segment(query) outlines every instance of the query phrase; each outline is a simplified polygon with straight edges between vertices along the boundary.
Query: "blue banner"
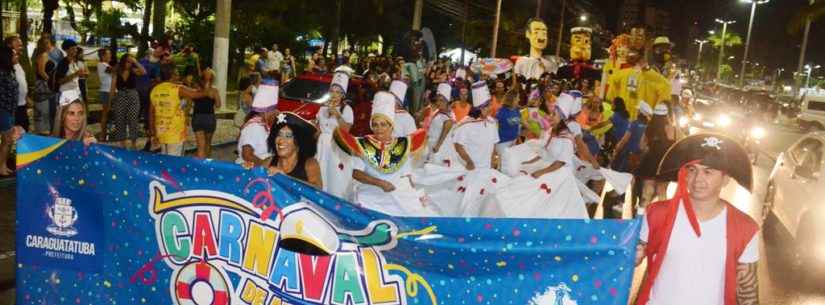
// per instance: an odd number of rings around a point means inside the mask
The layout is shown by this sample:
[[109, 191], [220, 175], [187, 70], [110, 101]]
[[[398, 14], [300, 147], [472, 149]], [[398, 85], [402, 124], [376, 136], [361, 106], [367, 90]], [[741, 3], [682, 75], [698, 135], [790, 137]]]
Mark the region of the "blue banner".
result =
[[511, 304], [515, 305], [626, 304], [634, 270], [635, 249], [640, 224], [638, 220], [539, 220], [464, 218], [398, 218], [366, 210], [285, 176], [268, 177], [262, 169], [245, 170], [234, 164], [146, 154], [99, 145], [84, 146], [78, 142], [27, 135], [18, 143], [17, 202], [17, 304], [158, 304], [203, 305], [253, 304], [258, 305], [306, 304], [362, 305], [369, 304], [474, 305]]

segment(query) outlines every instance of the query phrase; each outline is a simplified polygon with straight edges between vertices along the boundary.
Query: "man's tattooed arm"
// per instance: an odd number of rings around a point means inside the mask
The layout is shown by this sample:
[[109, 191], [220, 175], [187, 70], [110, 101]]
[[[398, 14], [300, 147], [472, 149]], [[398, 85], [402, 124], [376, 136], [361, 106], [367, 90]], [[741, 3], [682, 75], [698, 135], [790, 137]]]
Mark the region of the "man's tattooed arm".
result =
[[739, 305], [759, 305], [757, 263], [751, 263], [749, 264], [738, 264], [737, 269], [737, 300]]

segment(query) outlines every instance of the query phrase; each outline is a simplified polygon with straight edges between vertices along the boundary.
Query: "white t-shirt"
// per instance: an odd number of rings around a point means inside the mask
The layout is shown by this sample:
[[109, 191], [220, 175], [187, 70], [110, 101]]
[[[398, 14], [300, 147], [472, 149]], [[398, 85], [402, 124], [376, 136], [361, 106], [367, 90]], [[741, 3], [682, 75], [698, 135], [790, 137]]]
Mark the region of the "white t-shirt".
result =
[[112, 80], [112, 76], [111, 72], [105, 72], [110, 66], [108, 63], [100, 62], [97, 65], [97, 73], [100, 80], [100, 85], [99, 92], [110, 92]]
[[248, 145], [252, 147], [256, 157], [260, 159], [265, 159], [271, 156], [271, 154], [268, 149], [267, 140], [269, 133], [263, 125], [255, 123], [250, 123], [241, 130], [237, 148], [239, 156], [235, 163], [242, 164], [244, 161], [242, 156], [243, 148], [244, 146]]
[[17, 106], [26, 106], [26, 97], [28, 92], [28, 88], [26, 78], [25, 72], [20, 64], [17, 64], [14, 66], [15, 76], [18, 83], [18, 101]]
[[[79, 87], [79, 78], [75, 77], [70, 81], [66, 83], [60, 85], [59, 90], [61, 92], [78, 89]], [[68, 70], [66, 74], [67, 76], [75, 73], [81, 69], [81, 62], [74, 62], [69, 65]]]
[[[329, 106], [322, 106], [319, 110], [316, 116], [318, 120], [319, 128], [322, 133], [333, 133], [338, 126], [338, 120], [334, 117], [329, 116]], [[352, 109], [349, 105], [346, 105], [341, 113], [342, 119], [348, 124], [352, 125], [354, 121], [354, 115]]]
[[443, 113], [437, 113], [433, 118], [430, 123], [427, 133], [428, 141], [428, 146], [432, 150], [437, 143], [443, 130], [444, 123], [450, 119], [450, 117]]
[[417, 130], [417, 128], [414, 117], [409, 113], [405, 111], [396, 111], [395, 118], [395, 124], [393, 132], [393, 137], [405, 137], [411, 134]]
[[280, 70], [281, 65], [284, 59], [282, 53], [278, 51], [269, 51], [267, 54], [266, 65], [267, 63], [267, 69], [270, 70]]
[[[684, 205], [680, 203], [675, 223], [668, 246], [668, 250], [651, 291], [649, 305], [692, 305], [696, 304], [715, 305], [724, 305], [725, 267], [727, 244], [726, 238], [727, 208], [712, 219], [700, 222], [701, 237], [697, 237], [688, 220]], [[758, 234], [755, 234], [740, 257], [738, 263], [748, 264], [759, 261]], [[647, 242], [649, 233], [646, 217], [643, 222], [640, 234], [640, 240]]]
[[495, 148], [495, 144], [499, 142], [498, 125], [494, 119], [488, 119], [479, 121], [469, 122], [462, 125], [457, 128], [454, 134], [454, 142], [462, 145], [477, 169], [491, 168], [492, 154]]

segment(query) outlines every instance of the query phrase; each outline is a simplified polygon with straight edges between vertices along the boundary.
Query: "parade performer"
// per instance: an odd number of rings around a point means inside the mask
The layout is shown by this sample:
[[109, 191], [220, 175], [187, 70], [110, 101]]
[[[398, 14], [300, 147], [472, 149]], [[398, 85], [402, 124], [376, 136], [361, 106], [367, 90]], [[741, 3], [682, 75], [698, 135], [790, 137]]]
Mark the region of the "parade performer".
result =
[[449, 105], [452, 89], [450, 85], [446, 83], [442, 83], [438, 85], [435, 95], [432, 99], [434, 108], [429, 118], [425, 120], [428, 127], [428, 146], [429, 154], [427, 159], [430, 160], [433, 154], [438, 153], [454, 123], [450, 115]]
[[543, 101], [540, 91], [538, 89], [534, 89], [529, 95], [527, 103], [527, 107], [521, 110], [520, 115], [523, 128], [522, 135], [527, 139], [534, 139], [545, 138], [550, 130], [552, 123], [550, 116], [552, 109], [549, 108], [547, 103]]
[[648, 123], [654, 111], [647, 102], [641, 101], [638, 105], [636, 110], [640, 114], [637, 119], [631, 122], [625, 132], [621, 137], [613, 153], [612, 162], [612, 169], [624, 172], [634, 172], [641, 163], [642, 152], [646, 149], [647, 144], [644, 137], [645, 132]]
[[350, 75], [343, 71], [339, 71], [334, 74], [329, 90], [330, 98], [326, 104], [320, 108], [316, 117], [320, 132], [317, 145], [317, 159], [321, 169], [321, 175], [324, 182], [324, 191], [340, 198], [348, 199], [351, 194], [352, 169], [349, 156], [335, 146], [332, 140], [334, 132], [337, 128], [341, 128], [349, 132], [354, 120], [354, 113], [346, 98], [349, 85]]
[[671, 69], [672, 61], [672, 53], [673, 43], [665, 36], [660, 36], [654, 39], [652, 50], [652, 68], [664, 76], [671, 80], [673, 76], [672, 72], [675, 72]]
[[575, 27], [571, 29], [570, 55], [571, 62], [567, 65], [563, 66], [559, 69], [557, 74], [559, 78], [572, 80], [576, 83], [581, 83], [585, 81], [589, 83], [594, 83], [595, 87], [599, 87], [598, 83], [601, 76], [600, 71], [592, 66], [591, 59], [591, 43], [592, 29], [587, 27]]
[[416, 131], [417, 129], [415, 118], [404, 108], [404, 101], [407, 94], [408, 85], [404, 81], [394, 80], [389, 86], [390, 93], [392, 93], [396, 100], [396, 108], [395, 123], [396, 125], [393, 131], [393, 137], [404, 137], [409, 135]]
[[497, 121], [491, 116], [492, 107], [489, 89], [484, 81], [480, 81], [473, 84], [473, 98], [474, 108], [471, 114], [472, 119], [466, 120], [455, 127], [452, 135], [458, 163], [451, 167], [438, 164], [428, 164], [422, 169], [415, 172], [413, 182], [427, 193], [432, 203], [438, 207], [441, 216], [457, 217], [455, 216], [474, 217], [481, 216], [483, 210], [487, 205], [487, 199], [493, 197], [500, 182], [504, 182], [507, 177], [496, 170], [493, 162], [496, 158], [495, 151], [495, 146], [499, 141]]
[[648, 102], [655, 106], [656, 103], [670, 100], [671, 86], [670, 81], [660, 74], [646, 66], [645, 61], [641, 59], [643, 55], [636, 50], [630, 50], [628, 57], [628, 63], [633, 66], [620, 70], [611, 75], [609, 79], [607, 98], [612, 101], [615, 97], [621, 97], [624, 101], [629, 111], [631, 120], [636, 118], [639, 103], [643, 100]]
[[541, 218], [588, 218], [585, 202], [577, 185], [577, 180], [574, 176], [575, 137], [570, 133], [561, 112], [551, 112], [551, 136], [544, 139], [534, 139], [508, 149], [502, 157], [502, 166], [507, 174], [514, 175], [514, 178], [501, 185], [496, 194], [496, 201], [500, 215], [508, 217]]
[[356, 138], [341, 128], [336, 129], [334, 136], [336, 143], [345, 151], [352, 156], [353, 170], [352, 177], [359, 183], [355, 185], [355, 195], [354, 202], [366, 208], [395, 216], [431, 216], [435, 214], [428, 205], [424, 193], [413, 188], [410, 178], [412, 170], [411, 160], [417, 154], [421, 153], [426, 142], [426, 130], [421, 129], [406, 137], [392, 137], [395, 124], [396, 104], [394, 94], [384, 91], [375, 93], [370, 123], [373, 134]]
[[55, 121], [55, 127], [52, 136], [72, 140], [80, 140], [86, 145], [93, 143], [97, 143], [96, 139], [93, 135], [87, 128], [87, 118], [88, 114], [87, 109], [81, 98], [79, 90], [70, 90], [60, 96]]
[[283, 173], [293, 178], [301, 180], [320, 189], [324, 186], [321, 169], [316, 158], [317, 144], [314, 136], [318, 131], [315, 125], [294, 113], [283, 112], [277, 115], [277, 120], [268, 137], [267, 142], [269, 148], [273, 155], [268, 170], [269, 174]]
[[514, 68], [515, 74], [528, 80], [539, 80], [544, 73], [556, 73], [558, 67], [550, 61], [542, 57], [543, 50], [547, 47], [548, 42], [546, 22], [538, 18], [532, 18], [527, 21], [525, 31], [525, 36], [528, 40], [530, 44], [530, 55], [519, 57], [516, 61]]
[[725, 136], [713, 134], [696, 134], [680, 140], [667, 153], [658, 169], [658, 175], [679, 183], [673, 199], [653, 203], [644, 218], [637, 254], [637, 264], [646, 256], [648, 265], [645, 278], [641, 286], [636, 305], [723, 304], [727, 305], [746, 304], [758, 304], [758, 294], [759, 226], [752, 218], [721, 197], [721, 191], [732, 179], [747, 190], [752, 190], [752, 170], [747, 153], [735, 140]]
[[266, 141], [270, 129], [277, 119], [277, 104], [279, 92], [278, 82], [272, 79], [264, 79], [257, 88], [251, 107], [251, 111], [247, 116], [245, 122], [241, 128], [237, 146], [239, 157], [235, 162], [249, 168], [256, 166], [263, 166], [267, 164], [266, 159], [272, 157]]
[[608, 85], [610, 77], [621, 69], [628, 68], [631, 66], [627, 63], [627, 57], [630, 50], [630, 35], [626, 34], [621, 34], [613, 39], [608, 51], [609, 56], [602, 70], [601, 85], [599, 94], [603, 99], [609, 89]]

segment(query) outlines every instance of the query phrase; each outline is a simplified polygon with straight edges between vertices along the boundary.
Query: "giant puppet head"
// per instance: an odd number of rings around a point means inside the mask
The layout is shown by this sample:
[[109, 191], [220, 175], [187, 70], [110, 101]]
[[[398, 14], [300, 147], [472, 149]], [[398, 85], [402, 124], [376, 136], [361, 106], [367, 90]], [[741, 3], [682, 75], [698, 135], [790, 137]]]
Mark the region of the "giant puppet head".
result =
[[570, 55], [571, 61], [589, 61], [591, 58], [591, 43], [592, 29], [585, 27], [576, 27], [571, 29], [571, 42]]
[[[653, 45], [652, 52], [653, 50], [653, 60], [655, 60], [656, 65], [664, 67], [665, 64], [671, 61], [672, 57], [672, 51], [673, 45], [670, 41], [668, 37], [664, 36], [660, 36], [655, 39]], [[663, 74], [666, 71], [662, 71]]]
[[532, 18], [527, 21], [525, 32], [525, 36], [529, 41], [531, 48], [530, 56], [535, 58], [541, 56], [542, 52], [547, 46], [548, 39], [547, 32], [547, 27], [544, 21], [540, 19], [536, 18]]
[[635, 49], [641, 53], [643, 53], [646, 47], [647, 39], [647, 29], [643, 26], [635, 26], [631, 28], [630, 32], [631, 48]]
[[613, 40], [609, 50], [610, 57], [612, 61], [619, 65], [627, 63], [627, 59], [631, 48], [631, 36], [627, 34], [622, 34], [613, 39]]

